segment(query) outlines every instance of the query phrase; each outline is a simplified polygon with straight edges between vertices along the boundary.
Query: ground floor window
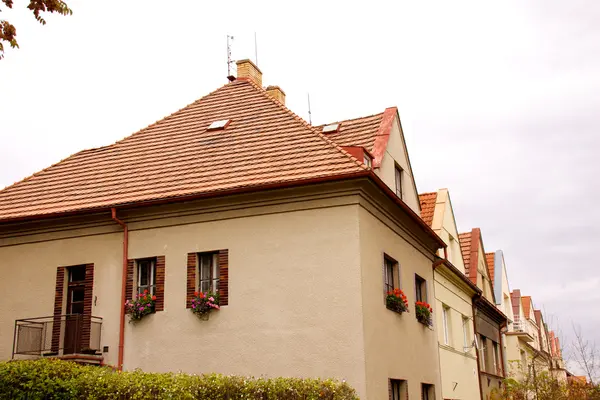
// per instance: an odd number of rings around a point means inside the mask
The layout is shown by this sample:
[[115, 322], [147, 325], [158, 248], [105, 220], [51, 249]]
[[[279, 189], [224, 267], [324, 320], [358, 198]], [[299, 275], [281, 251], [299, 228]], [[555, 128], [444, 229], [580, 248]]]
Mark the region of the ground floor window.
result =
[[407, 380], [391, 379], [389, 381], [389, 386], [390, 390], [389, 397], [390, 400], [408, 400], [408, 395]]
[[434, 389], [434, 385], [428, 384], [423, 383], [421, 386], [422, 400], [433, 400], [435, 397]]

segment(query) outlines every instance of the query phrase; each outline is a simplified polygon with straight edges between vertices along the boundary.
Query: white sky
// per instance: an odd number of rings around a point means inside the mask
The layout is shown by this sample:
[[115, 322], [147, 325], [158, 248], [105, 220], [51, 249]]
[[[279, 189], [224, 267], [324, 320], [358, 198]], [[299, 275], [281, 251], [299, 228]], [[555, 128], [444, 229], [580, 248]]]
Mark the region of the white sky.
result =
[[599, 327], [600, 273], [594, 262], [600, 234], [600, 213], [594, 203], [600, 192], [597, 181], [600, 165], [596, 152], [600, 149], [600, 2], [555, 0], [487, 2], [478, 1], [302, 2], [229, 2], [129, 0], [92, 1], [70, 0], [73, 17], [48, 16], [48, 25], [40, 26], [19, 1], [13, 9], [0, 15], [16, 25], [21, 50], [7, 50], [5, 60], [0, 61], [0, 187], [6, 186], [79, 150], [110, 144], [173, 112], [226, 83], [226, 34], [234, 35], [233, 59], [254, 58], [254, 31], [258, 37], [258, 63], [264, 75], [264, 85], [277, 84], [287, 93], [287, 106], [307, 119], [306, 95], [310, 92], [314, 124], [372, 114], [394, 105], [399, 108], [419, 191], [449, 187], [460, 231], [481, 227], [487, 252], [504, 249], [511, 288], [530, 295], [567, 337], [572, 321], [581, 324], [587, 337], [595, 340]]

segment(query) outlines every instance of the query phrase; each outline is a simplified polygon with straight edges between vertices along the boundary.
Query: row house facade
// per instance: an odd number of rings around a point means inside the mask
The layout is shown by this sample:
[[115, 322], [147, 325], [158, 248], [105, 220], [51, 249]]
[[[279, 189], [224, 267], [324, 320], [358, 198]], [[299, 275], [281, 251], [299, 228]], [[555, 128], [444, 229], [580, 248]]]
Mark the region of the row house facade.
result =
[[[0, 360], [51, 357], [111, 365], [122, 370], [175, 371], [263, 376], [330, 377], [348, 381], [363, 399], [441, 398], [437, 321], [416, 312], [417, 303], [434, 303], [434, 265], [446, 244], [420, 217], [420, 204], [397, 109], [392, 107], [376, 115], [314, 127], [285, 107], [285, 93], [275, 85], [263, 88], [262, 73], [251, 61], [238, 61], [238, 76], [229, 83], [171, 115], [114, 144], [80, 152], [0, 192], [0, 288], [5, 300], [0, 303]], [[219, 292], [221, 310], [212, 312], [208, 320], [200, 320], [189, 308], [197, 291]], [[154, 297], [154, 312], [136, 323], [128, 323], [123, 304], [146, 292]], [[407, 309], [388, 308], [388, 293], [402, 290]]]
[[[112, 145], [85, 150], [0, 191], [0, 288], [6, 301], [0, 302], [0, 360], [54, 357], [130, 370], [271, 376], [328, 377], [347, 380], [363, 399], [489, 399], [508, 375], [530, 370], [532, 361], [543, 356], [558, 378], [564, 369], [558, 338], [548, 329], [530, 299], [510, 290], [502, 251], [486, 254], [479, 228], [460, 235], [447, 188], [419, 196], [397, 108], [391, 107], [375, 115], [312, 126], [285, 107], [285, 93], [277, 86], [263, 87], [261, 70], [249, 60], [237, 61], [237, 76], [227, 84], [169, 116]], [[191, 312], [196, 292], [218, 292], [221, 308], [204, 321]], [[133, 324], [125, 314], [125, 303], [146, 292], [153, 297], [153, 312]]]

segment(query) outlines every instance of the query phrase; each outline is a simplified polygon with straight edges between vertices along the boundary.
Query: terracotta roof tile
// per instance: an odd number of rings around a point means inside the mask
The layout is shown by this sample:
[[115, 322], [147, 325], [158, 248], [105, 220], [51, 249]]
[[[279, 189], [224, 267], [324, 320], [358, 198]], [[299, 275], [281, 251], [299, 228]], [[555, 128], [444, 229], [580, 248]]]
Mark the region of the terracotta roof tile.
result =
[[[26, 179], [0, 191], [0, 220], [30, 217], [108, 207], [119, 205], [229, 190], [357, 173], [365, 170], [364, 166], [281, 104], [271, 99], [263, 89], [246, 80], [237, 80], [226, 85], [169, 116], [114, 144], [104, 147], [82, 151]], [[349, 123], [341, 130], [356, 135], [368, 126], [378, 125], [374, 116], [362, 122]], [[231, 124], [224, 130], [206, 131], [210, 123], [230, 118]]]
[[487, 253], [485, 254], [487, 263], [488, 271], [493, 286], [494, 283], [494, 275], [495, 271], [494, 262], [495, 253]]
[[437, 192], [432, 192], [430, 193], [424, 193], [419, 195], [419, 199], [421, 208], [421, 218], [431, 227], [434, 215], [435, 207], [437, 199]]
[[371, 153], [373, 150], [377, 134], [381, 125], [384, 113], [375, 114], [375, 115], [330, 123], [314, 127], [317, 131], [321, 132], [324, 126], [337, 123], [341, 124], [337, 132], [324, 134], [325, 136], [341, 146], [360, 146], [365, 148]]
[[465, 275], [470, 277], [470, 270], [471, 248], [471, 241], [472, 243], [471, 231], [466, 233], [459, 233], [459, 239], [461, 250], [463, 257], [465, 268]]
[[522, 300], [524, 313], [525, 318], [530, 318], [530, 311], [532, 307], [532, 303], [531, 298], [530, 296], [522, 296]]

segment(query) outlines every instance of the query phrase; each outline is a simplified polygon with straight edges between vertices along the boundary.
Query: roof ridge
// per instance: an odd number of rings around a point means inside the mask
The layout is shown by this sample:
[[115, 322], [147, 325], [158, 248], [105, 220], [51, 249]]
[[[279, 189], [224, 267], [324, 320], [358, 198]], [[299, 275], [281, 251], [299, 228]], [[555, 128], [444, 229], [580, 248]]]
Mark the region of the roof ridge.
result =
[[381, 115], [383, 115], [385, 111], [381, 112], [369, 115], [353, 118], [330, 122], [322, 124], [316, 125], [316, 127], [329, 125], [346, 122], [359, 120], [361, 119], [365, 119]]
[[259, 86], [251, 80], [247, 79], [236, 79], [245, 82], [247, 82], [256, 89], [264, 96], [278, 106], [284, 111], [295, 119], [302, 123], [303, 125], [332, 147], [348, 157], [352, 161], [359, 167], [364, 170], [368, 170], [368, 168], [361, 162], [349, 153], [347, 152], [340, 146], [326, 137], [309, 124], [302, 118], [288, 108], [283, 104], [269, 95], [266, 90]]

